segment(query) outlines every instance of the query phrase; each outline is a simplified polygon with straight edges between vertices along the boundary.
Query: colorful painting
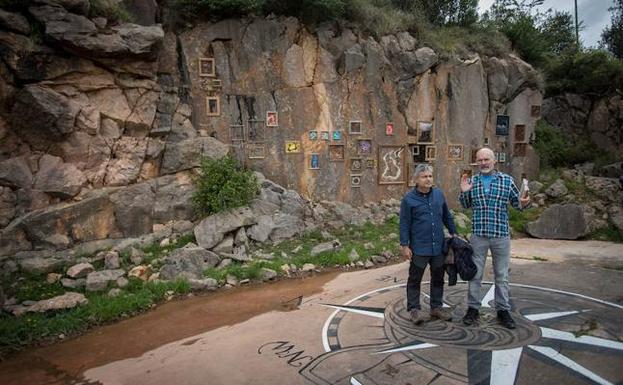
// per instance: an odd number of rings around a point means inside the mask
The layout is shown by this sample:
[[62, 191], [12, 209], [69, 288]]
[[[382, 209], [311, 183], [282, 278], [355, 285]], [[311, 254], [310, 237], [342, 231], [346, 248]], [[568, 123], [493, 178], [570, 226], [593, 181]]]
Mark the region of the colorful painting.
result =
[[360, 155], [364, 156], [371, 155], [372, 153], [372, 141], [369, 139], [359, 139], [357, 142], [357, 154]]
[[274, 127], [278, 126], [278, 113], [275, 111], [267, 111], [266, 114], [266, 126], [270, 127]]
[[375, 168], [375, 160], [372, 158], [368, 158], [366, 159], [365, 160], [366, 168], [371, 169]]
[[318, 138], [318, 131], [312, 130], [310, 131], [309, 132], [309, 139], [313, 141], [317, 140]]
[[351, 158], [350, 161], [350, 170], [352, 171], [359, 172], [363, 170], [363, 160], [360, 158]]
[[285, 144], [285, 150], [286, 154], [290, 154], [299, 153], [301, 152], [301, 145], [300, 141], [286, 141]]
[[515, 124], [514, 135], [514, 141], [517, 142], [524, 142], [526, 141], [525, 136], [526, 138], [526, 126], [523, 124], [517, 124], [516, 126]]
[[323, 140], [328, 141], [330, 138], [329, 131], [321, 131], [320, 134], [320, 139]]
[[394, 135], [394, 123], [390, 122], [387, 122], [385, 128], [385, 134], [390, 136], [393, 135]]
[[401, 184], [405, 183], [404, 169], [405, 161], [405, 154], [404, 147], [400, 146], [380, 146], [378, 153], [378, 184]]
[[332, 131], [332, 137], [333, 141], [340, 141], [342, 138], [342, 132], [339, 130], [334, 130], [336, 131]]
[[313, 170], [316, 170], [320, 169], [319, 162], [319, 154], [315, 153], [312, 153], [310, 159], [310, 166], [309, 168]]

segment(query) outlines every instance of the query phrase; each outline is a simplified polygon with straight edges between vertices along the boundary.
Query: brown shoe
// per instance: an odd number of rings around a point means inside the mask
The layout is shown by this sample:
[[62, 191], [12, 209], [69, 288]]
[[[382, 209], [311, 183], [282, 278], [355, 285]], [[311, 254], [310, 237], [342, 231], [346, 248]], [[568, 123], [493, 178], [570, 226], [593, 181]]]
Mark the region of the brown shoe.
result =
[[439, 319], [445, 321], [451, 321], [452, 319], [452, 313], [451, 309], [447, 308], [433, 308], [435, 309], [431, 309], [430, 314], [431, 319]]
[[412, 322], [417, 325], [421, 324], [422, 322], [426, 320], [426, 318], [424, 314], [421, 310], [417, 309], [413, 309], [408, 313], [410, 313], [410, 317]]

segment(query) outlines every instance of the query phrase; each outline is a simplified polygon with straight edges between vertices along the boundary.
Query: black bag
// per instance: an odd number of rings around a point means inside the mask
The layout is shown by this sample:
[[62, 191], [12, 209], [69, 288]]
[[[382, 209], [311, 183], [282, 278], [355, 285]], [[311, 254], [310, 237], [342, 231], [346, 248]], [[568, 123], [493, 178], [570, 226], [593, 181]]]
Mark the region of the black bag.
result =
[[456, 237], [451, 240], [450, 245], [454, 253], [455, 264], [459, 275], [462, 280], [467, 281], [473, 279], [477, 272], [477, 268], [472, 258], [473, 254], [473, 249], [469, 243], [461, 238]]

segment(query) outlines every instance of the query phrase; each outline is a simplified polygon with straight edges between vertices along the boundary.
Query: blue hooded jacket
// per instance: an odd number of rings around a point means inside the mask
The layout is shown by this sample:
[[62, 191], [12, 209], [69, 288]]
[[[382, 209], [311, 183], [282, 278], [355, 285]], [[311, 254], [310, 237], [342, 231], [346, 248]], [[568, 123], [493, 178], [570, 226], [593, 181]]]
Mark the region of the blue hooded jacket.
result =
[[439, 188], [432, 187], [429, 193], [421, 193], [415, 188], [408, 192], [402, 199], [400, 213], [400, 242], [401, 246], [410, 246], [413, 255], [426, 256], [434, 256], [442, 254], [444, 242], [444, 236], [443, 227], [446, 226], [451, 234], [456, 234], [456, 230], [452, 215], [449, 210], [444, 195]]

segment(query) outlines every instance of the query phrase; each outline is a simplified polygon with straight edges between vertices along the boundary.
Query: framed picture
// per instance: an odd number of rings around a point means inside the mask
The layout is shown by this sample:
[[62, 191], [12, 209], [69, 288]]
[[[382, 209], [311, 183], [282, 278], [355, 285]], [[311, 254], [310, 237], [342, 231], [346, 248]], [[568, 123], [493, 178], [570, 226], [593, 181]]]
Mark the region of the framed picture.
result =
[[207, 96], [206, 99], [206, 115], [209, 116], [220, 116], [220, 97], [218, 96]]
[[274, 127], [278, 126], [278, 113], [275, 111], [267, 111], [266, 114], [266, 126], [270, 127]]
[[463, 160], [463, 145], [459, 144], [448, 144], [447, 149], [447, 159], [455, 161], [459, 160]]
[[345, 157], [345, 152], [344, 145], [329, 145], [329, 160], [332, 161], [344, 161]]
[[401, 146], [380, 146], [378, 152], [378, 184], [401, 184], [405, 183], [404, 171], [405, 165], [405, 148]]
[[524, 157], [526, 156], [527, 148], [528, 143], [515, 143], [513, 149], [513, 155], [517, 157]]
[[394, 123], [390, 122], [387, 122], [385, 128], [385, 134], [389, 136], [394, 135]]
[[490, 141], [489, 138], [490, 137], [485, 137], [484, 140], [483, 145], [485, 146], [489, 146]]
[[420, 163], [425, 162], [425, 145], [414, 144], [410, 144], [409, 147], [409, 152], [410, 156], [409, 161], [411, 163]]
[[370, 139], [359, 139], [357, 142], [357, 153], [358, 155], [367, 156], [372, 154], [372, 140]]
[[362, 176], [358, 174], [352, 174], [350, 175], [351, 183], [351, 187], [353, 187], [357, 188], [361, 187], [362, 181]]
[[539, 105], [532, 105], [531, 108], [531, 117], [537, 118], [540, 117], [541, 111], [541, 106]]
[[361, 135], [362, 133], [362, 122], [360, 121], [350, 121], [349, 124], [349, 133], [352, 135]]
[[498, 156], [498, 159], [499, 163], [505, 163], [506, 161], [506, 153], [504, 152], [500, 152]]
[[426, 146], [425, 149], [425, 160], [427, 161], [431, 161], [436, 159], [436, 146]]
[[230, 137], [231, 141], [243, 141], [245, 137], [244, 134], [244, 126], [242, 125], [230, 125]]
[[199, 76], [202, 77], [212, 77], [216, 76], [215, 69], [215, 63], [214, 58], [199, 58], [199, 66], [198, 64], [199, 72]]
[[417, 121], [417, 143], [422, 144], [434, 144], [434, 128], [432, 122], [422, 121]]
[[328, 141], [330, 138], [329, 131], [321, 131], [320, 134], [320, 139]]
[[251, 119], [248, 120], [247, 139], [250, 143], [251, 142], [265, 141], [265, 132], [264, 121], [260, 120], [255, 120]]
[[516, 124], [514, 128], [514, 141], [517, 142], [524, 142], [526, 141], [525, 137], [526, 127], [524, 124]]
[[264, 159], [265, 157], [266, 149], [264, 144], [249, 144], [245, 147], [247, 148], [248, 158], [251, 159]]
[[496, 122], [496, 135], [503, 136], [507, 136], [508, 134], [509, 129], [510, 117], [507, 115], [497, 115]]
[[317, 140], [318, 138], [318, 131], [312, 130], [310, 130], [309, 133], [309, 139], [313, 141]]
[[204, 90], [209, 91], [220, 91], [222, 88], [222, 83], [220, 79], [205, 77], [201, 79], [201, 86]]
[[351, 158], [350, 161], [350, 171], [359, 172], [361, 172], [363, 169], [363, 160], [360, 158]]
[[368, 158], [364, 160], [366, 161], [365, 162], [366, 168], [371, 169], [375, 168], [375, 160], [372, 158]]
[[334, 130], [336, 131], [332, 131], [332, 137], [333, 141], [340, 141], [342, 138], [342, 134], [340, 130]]
[[286, 141], [285, 144], [285, 153], [288, 154], [300, 153], [301, 151], [301, 145], [300, 141]]
[[315, 153], [312, 153], [310, 159], [309, 169], [316, 170], [320, 169], [319, 162], [319, 154]]

